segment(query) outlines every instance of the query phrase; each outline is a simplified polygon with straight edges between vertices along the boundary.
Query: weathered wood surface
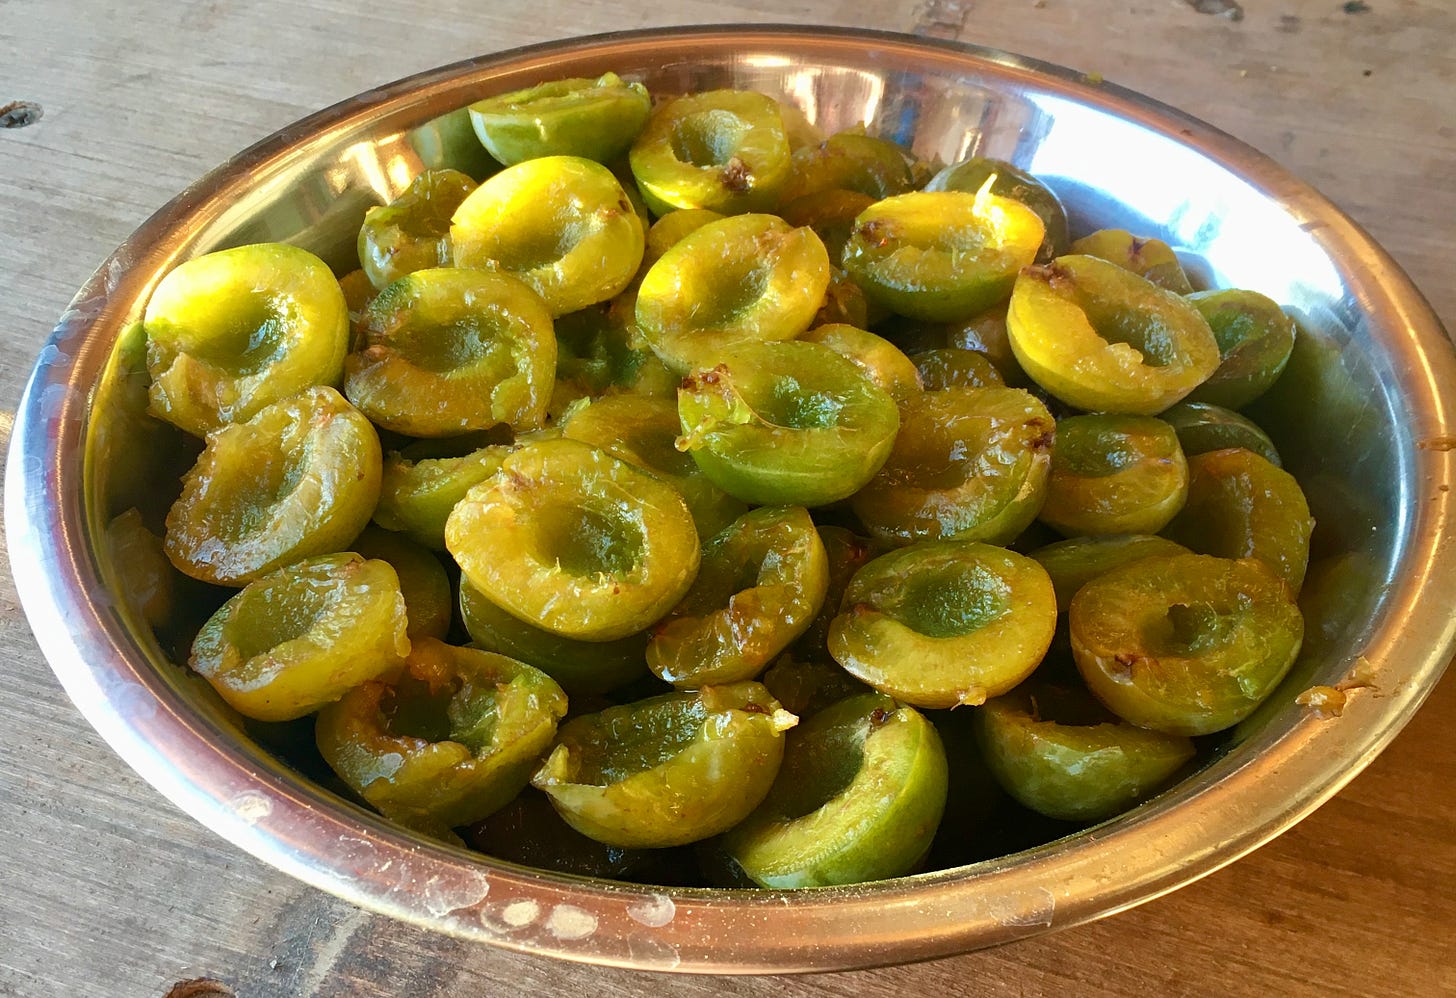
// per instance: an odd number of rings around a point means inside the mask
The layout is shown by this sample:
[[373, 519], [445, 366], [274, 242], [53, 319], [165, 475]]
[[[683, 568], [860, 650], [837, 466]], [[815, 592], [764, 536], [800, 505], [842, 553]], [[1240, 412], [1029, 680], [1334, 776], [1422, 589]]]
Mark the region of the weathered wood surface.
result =
[[[1200, 116], [1262, 149], [1323, 190], [1373, 233], [1422, 286], [1449, 327], [1456, 323], [1456, 286], [1449, 280], [1456, 228], [1456, 16], [1445, 0], [1292, 0], [1247, 4], [1237, 21], [1231, 0], [1054, 0], [895, 2], [692, 0], [671, 5], [441, 1], [430, 4], [290, 0], [102, 3], [97, 0], [0, 0], [0, 101], [33, 100], [45, 113], [33, 126], [0, 131], [0, 409], [13, 410], [33, 358], [72, 293], [120, 240], [193, 178], [295, 117], [382, 82], [470, 55], [569, 34], [653, 24], [773, 20], [927, 30], [1092, 70]], [[1292, 995], [1429, 996], [1456, 993], [1456, 724], [1456, 681], [1449, 677], [1394, 745], [1341, 795], [1281, 839], [1192, 887], [1112, 919], [999, 949], [907, 968], [796, 979], [677, 979], [576, 967], [463, 944], [356, 910], [259, 864], [184, 816], [124, 767], [70, 705], [36, 649], [7, 576], [0, 591], [0, 996], [161, 996], [183, 978], [214, 977], [242, 995], [428, 996], [674, 993], [764, 995]]]

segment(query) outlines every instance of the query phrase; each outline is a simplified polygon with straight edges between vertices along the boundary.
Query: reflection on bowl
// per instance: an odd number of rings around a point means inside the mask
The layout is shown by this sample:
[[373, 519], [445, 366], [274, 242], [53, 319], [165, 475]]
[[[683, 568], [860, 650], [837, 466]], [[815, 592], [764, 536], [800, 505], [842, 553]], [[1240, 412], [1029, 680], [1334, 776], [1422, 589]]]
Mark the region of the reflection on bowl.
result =
[[[1175, 888], [1244, 854], [1310, 812], [1373, 758], [1421, 703], [1450, 656], [1456, 635], [1449, 609], [1456, 582], [1448, 493], [1452, 461], [1453, 417], [1437, 386], [1456, 384], [1456, 357], [1430, 309], [1382, 250], [1320, 196], [1244, 145], [1146, 98], [994, 51], [867, 32], [716, 28], [619, 34], [539, 46], [443, 68], [350, 100], [281, 131], [201, 181], [138, 230], [81, 291], [43, 352], [20, 410], [7, 476], [7, 527], [18, 588], [43, 650], [77, 706], [127, 761], [160, 790], [222, 836], [305, 881], [379, 911], [457, 935], [576, 960], [667, 970], [762, 972], [860, 966], [918, 959], [984, 946], [1108, 914]], [[128, 506], [167, 503], [176, 470], [146, 456], [183, 453], [181, 437], [147, 417], [139, 317], [156, 282], [179, 261], [213, 249], [268, 239], [298, 243], [346, 272], [365, 208], [392, 199], [427, 165], [477, 166], [482, 153], [459, 110], [476, 98], [557, 77], [593, 76], [610, 69], [663, 93], [733, 86], [783, 96], [829, 132], [863, 122], [928, 159], [983, 154], [1009, 159], [1039, 175], [1061, 196], [1080, 230], [1119, 226], [1171, 242], [1206, 283], [1256, 289], [1287, 305], [1303, 328], [1289, 369], [1258, 412], [1309, 495], [1319, 526], [1306, 600], [1309, 640], [1292, 677], [1197, 773], [1148, 804], [1107, 823], [1007, 857], [871, 885], [790, 893], [637, 887], [532, 871], [420, 838], [384, 822], [275, 760], [252, 729], [239, 730], [153, 636], [138, 610], [106, 584], [111, 569], [99, 552], [105, 522]], [[1360, 682], [1341, 717], [1321, 717], [1294, 701], [1311, 684], [1337, 685], [1355, 675]]]

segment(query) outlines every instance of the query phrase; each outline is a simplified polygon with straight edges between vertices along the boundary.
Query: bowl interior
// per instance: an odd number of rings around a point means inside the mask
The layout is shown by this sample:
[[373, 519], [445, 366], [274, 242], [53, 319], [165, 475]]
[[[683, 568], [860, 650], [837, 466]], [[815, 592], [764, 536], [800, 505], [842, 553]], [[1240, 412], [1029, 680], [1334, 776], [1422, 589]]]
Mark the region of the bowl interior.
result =
[[[26, 444], [56, 463], [55, 486], [83, 497], [59, 503], [72, 532], [27, 525], [72, 549], [76, 586], [46, 589], [58, 620], [81, 600], [99, 634], [45, 650], [82, 709], [140, 772], [222, 834], [298, 876], [364, 904], [460, 934], [577, 959], [667, 969], [763, 971], [853, 966], [938, 955], [1095, 917], [1169, 890], [1246, 852], [1318, 805], [1384, 745], [1437, 677], [1451, 647], [1450, 621], [1427, 602], [1451, 591], [1450, 555], [1438, 554], [1446, 516], [1417, 495], [1450, 458], [1421, 444], [1451, 432], [1436, 385], [1453, 363], [1438, 325], [1387, 258], [1326, 201], [1259, 155], [1200, 123], [1124, 91], [999, 53], [873, 34], [754, 29], [623, 35], [544, 46], [446, 68], [353, 100], [286, 129], [203, 180], [139, 231], [81, 297], [52, 342], [70, 364], [64, 376], [89, 399], [55, 456], [40, 443]], [[216, 249], [263, 240], [289, 241], [319, 254], [342, 274], [356, 267], [355, 238], [366, 208], [395, 198], [423, 167], [449, 165], [479, 173], [485, 163], [462, 109], [474, 99], [550, 79], [609, 71], [644, 82], [655, 95], [734, 86], [783, 97], [828, 133], [858, 124], [946, 163], [974, 154], [1005, 158], [1041, 177], [1066, 203], [1076, 234], [1116, 226], [1172, 243], [1198, 283], [1263, 291], [1298, 318], [1301, 333], [1289, 369], [1255, 413], [1304, 487], [1318, 522], [1306, 596], [1307, 644], [1291, 677], [1201, 771], [1153, 801], [1104, 825], [1010, 857], [881, 884], [792, 895], [621, 887], [523, 870], [414, 838], [277, 763], [255, 730], [238, 731], [115, 587], [101, 538], [108, 519], [136, 505], [156, 517], [175, 498], [181, 436], [145, 416], [144, 344], [139, 321], [152, 287], [178, 261]], [[1315, 719], [1292, 698], [1313, 683], [1336, 684], [1358, 674], [1392, 691], [1381, 703], [1359, 702], [1341, 719]], [[25, 416], [42, 436], [47, 415], [33, 383]]]

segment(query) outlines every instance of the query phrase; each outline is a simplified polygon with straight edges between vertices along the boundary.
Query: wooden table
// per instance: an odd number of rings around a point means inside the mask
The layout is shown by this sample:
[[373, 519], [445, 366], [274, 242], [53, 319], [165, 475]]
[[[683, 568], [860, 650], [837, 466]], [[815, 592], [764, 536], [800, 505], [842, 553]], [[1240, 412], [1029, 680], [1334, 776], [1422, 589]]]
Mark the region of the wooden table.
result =
[[[440, 0], [428, 5], [330, 0], [137, 0], [125, 5], [86, 0], [0, 0], [0, 102], [31, 100], [44, 110], [35, 124], [0, 132], [0, 399], [5, 431], [32, 361], [73, 292], [119, 241], [195, 176], [296, 117], [384, 81], [471, 55], [570, 34], [665, 23], [781, 20], [911, 30], [983, 43], [1096, 72], [1200, 116], [1262, 149], [1323, 190], [1371, 231], [1423, 287], [1447, 325], [1456, 329], [1456, 285], [1450, 280], [1456, 222], [1456, 18], [1446, 0], [1285, 0], [1239, 6], [1230, 0], [933, 0], [915, 8], [888, 0], [786, 0], [782, 6], [726, 0], [635, 7], [575, 0]], [[161, 996], [183, 978], [212, 977], [243, 995], [443, 996], [588, 994], [891, 995], [1456, 995], [1456, 724], [1456, 677], [1449, 677], [1394, 745], [1341, 795], [1280, 840], [1193, 887], [1108, 920], [990, 951], [907, 968], [794, 979], [674, 979], [572, 966], [464, 944], [360, 911], [267, 868], [187, 818], [128, 770], [73, 709], [38, 652], [7, 576], [0, 585], [0, 996]]]

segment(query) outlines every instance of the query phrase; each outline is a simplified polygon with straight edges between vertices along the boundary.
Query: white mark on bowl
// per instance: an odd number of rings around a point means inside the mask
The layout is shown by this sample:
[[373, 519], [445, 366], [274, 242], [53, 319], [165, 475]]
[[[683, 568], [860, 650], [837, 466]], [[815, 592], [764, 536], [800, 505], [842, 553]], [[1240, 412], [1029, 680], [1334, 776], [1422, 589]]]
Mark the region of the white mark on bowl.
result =
[[438, 874], [430, 877], [424, 884], [423, 898], [426, 909], [432, 917], [439, 918], [457, 911], [479, 905], [488, 896], [490, 885], [484, 874], [468, 877], [466, 882], [462, 883], [452, 879], [448, 882]]
[[88, 287], [83, 290], [84, 297], [76, 298], [61, 316], [53, 334], [58, 340], [69, 341], [72, 336], [83, 335], [89, 325], [101, 312], [107, 301], [107, 295]]
[[561, 904], [554, 907], [545, 924], [546, 928], [556, 937], [563, 940], [575, 940], [587, 938], [595, 932], [598, 926], [598, 920], [595, 915], [574, 905]]
[[45, 386], [40, 395], [40, 412], [42, 420], [55, 420], [64, 416], [71, 419], [78, 419], [77, 407], [82, 403], [82, 396], [67, 385], [54, 384]]
[[108, 297], [116, 291], [130, 264], [130, 260], [124, 251], [119, 251], [106, 263], [105, 290]]
[[1004, 926], [1031, 927], [1049, 927], [1053, 924], [1056, 901], [1055, 895], [1048, 888], [1037, 888], [1003, 897], [991, 899], [988, 904], [989, 914]]
[[626, 907], [626, 912], [630, 918], [648, 927], [659, 928], [668, 925], [675, 918], [676, 908], [672, 899], [664, 895], [654, 895]]
[[540, 916], [540, 906], [533, 900], [517, 900], [506, 904], [501, 910], [500, 919], [507, 925], [513, 928], [518, 928], [531, 924]]
[[43, 348], [37, 360], [36, 366], [49, 368], [54, 367], [63, 369], [71, 366], [73, 358], [54, 343], [47, 343]]
[[259, 792], [253, 791], [245, 791], [232, 798], [229, 802], [229, 806], [237, 816], [249, 825], [254, 825], [271, 814], [273, 809], [271, 798]]

